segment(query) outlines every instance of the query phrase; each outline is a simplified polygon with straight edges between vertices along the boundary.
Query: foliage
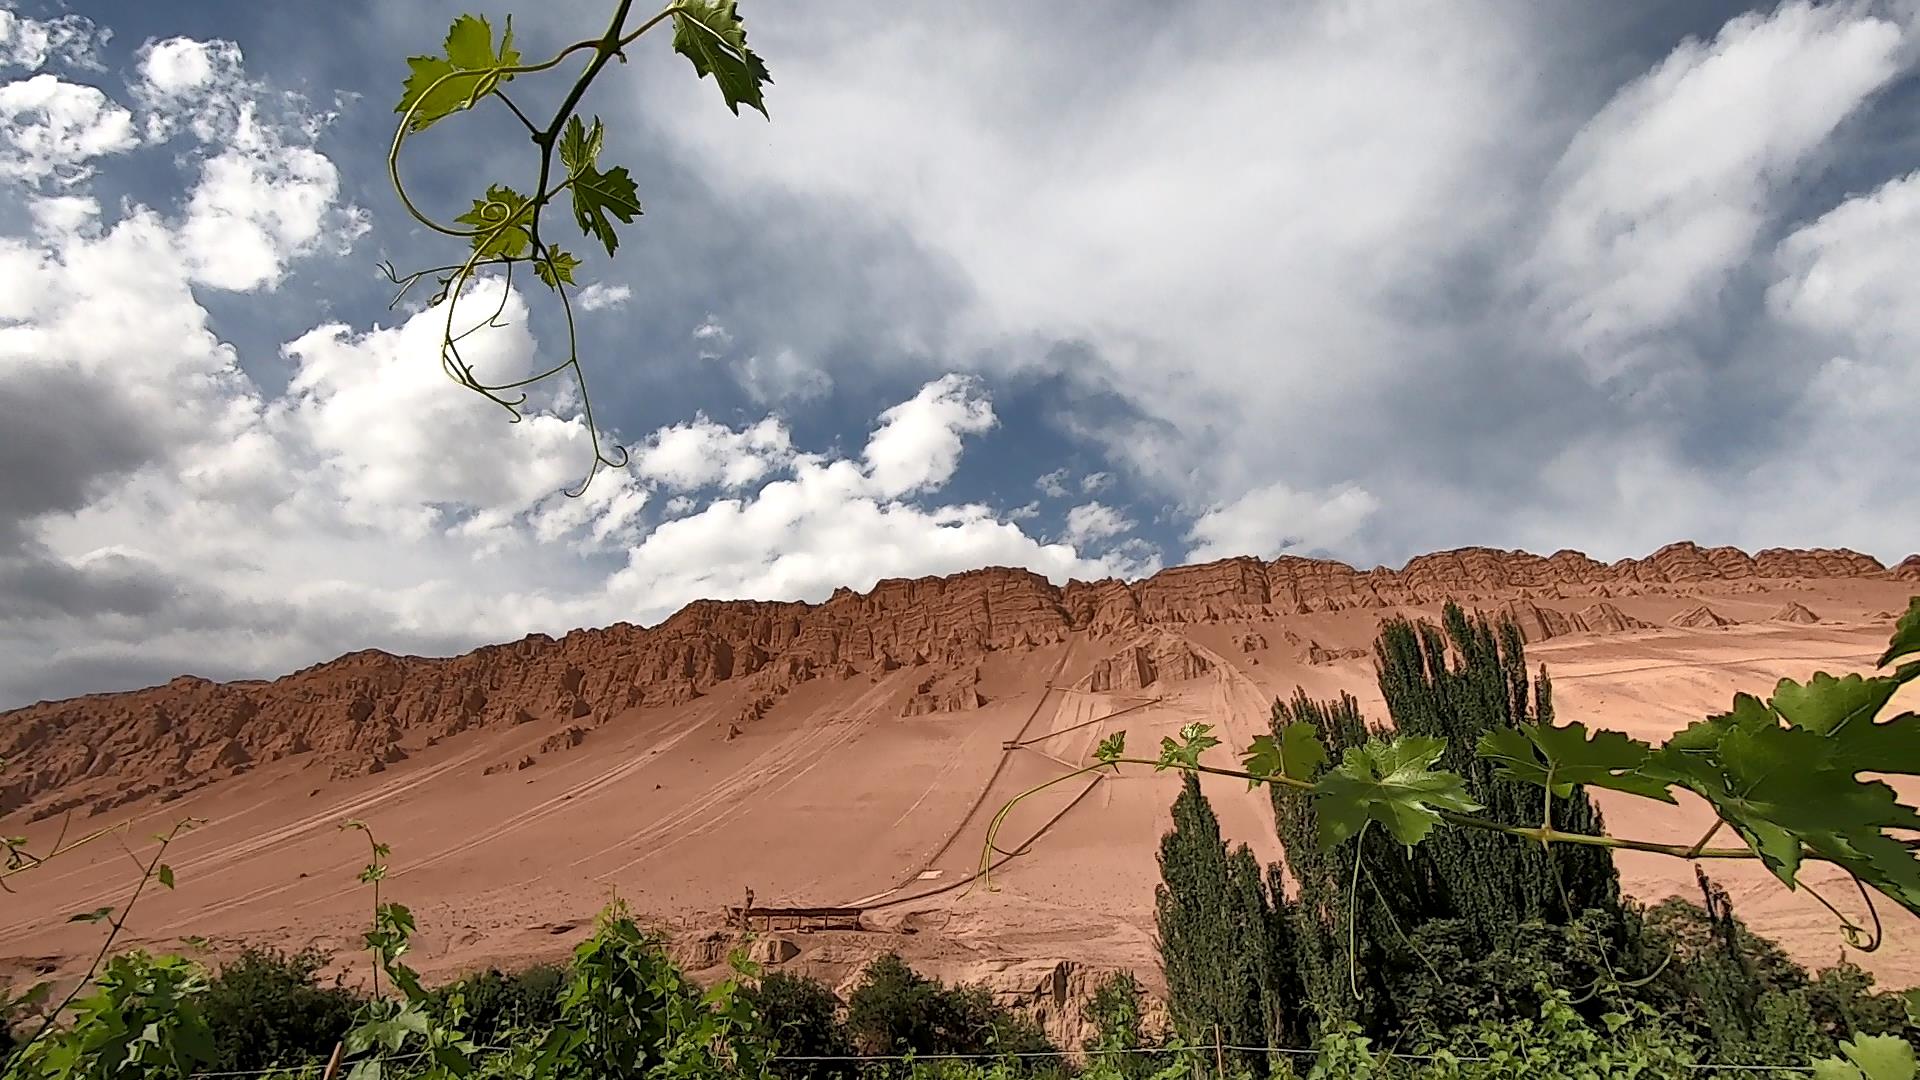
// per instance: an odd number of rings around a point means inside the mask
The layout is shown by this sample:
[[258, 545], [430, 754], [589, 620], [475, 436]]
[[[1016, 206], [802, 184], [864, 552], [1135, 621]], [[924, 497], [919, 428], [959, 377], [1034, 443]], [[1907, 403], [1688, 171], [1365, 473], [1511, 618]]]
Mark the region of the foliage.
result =
[[[1221, 838], [1219, 824], [1194, 773], [1188, 772], [1173, 808], [1174, 827], [1162, 838], [1159, 860], [1163, 882], [1156, 890], [1156, 930], [1175, 1028], [1190, 1041], [1212, 1043], [1217, 1038], [1236, 1045], [1261, 1046], [1283, 1044], [1302, 1029], [1288, 1022], [1300, 999], [1299, 986], [1287, 983], [1291, 950], [1276, 916], [1272, 898], [1258, 862], [1245, 844], [1230, 852]], [[1245, 1057], [1246, 1067], [1257, 1069], [1252, 1057]]]
[[949, 987], [912, 970], [897, 954], [887, 953], [869, 963], [847, 1001], [847, 1027], [855, 1046], [865, 1054], [1014, 1054], [1044, 1052], [1053, 1049], [1034, 1023], [1001, 1007], [983, 986]]
[[[775, 970], [746, 991], [779, 1055], [790, 1058], [822, 1058], [851, 1057], [855, 1052], [852, 1039], [840, 1016], [842, 1003], [831, 990], [813, 979]], [[772, 1066], [775, 1074], [788, 1080], [825, 1080], [850, 1076], [855, 1072], [852, 1063], [841, 1061], [782, 1061]]]
[[243, 1071], [322, 1062], [349, 1029], [363, 1004], [362, 997], [340, 985], [316, 986], [315, 976], [331, 959], [324, 951], [308, 950], [291, 954], [269, 949], [248, 949], [234, 960], [222, 965], [210, 982], [201, 1004], [214, 1044], [213, 1068], [220, 1071]]
[[99, 967], [92, 979], [93, 993], [71, 999], [72, 1020], [30, 1042], [8, 1061], [6, 1080], [134, 1080], [138, 1078], [183, 1078], [211, 1063], [216, 1049], [202, 1008], [208, 985], [206, 973], [195, 963], [177, 956], [156, 957], [137, 951], [114, 956]]
[[[446, 307], [439, 351], [443, 368], [454, 381], [490, 399], [519, 421], [526, 387], [567, 371], [576, 377], [594, 455], [586, 483], [604, 466], [623, 466], [625, 450], [602, 447], [581, 364], [570, 291], [581, 287], [582, 259], [557, 245], [543, 226], [543, 211], [563, 197], [583, 238], [615, 256], [622, 228], [642, 215], [638, 185], [625, 166], [603, 164], [601, 156], [608, 142], [605, 123], [595, 115], [589, 124], [578, 110], [588, 90], [611, 59], [628, 60], [626, 49], [652, 28], [671, 22], [674, 52], [686, 58], [699, 79], [712, 79], [728, 109], [738, 116], [742, 104], [767, 116], [763, 89], [772, 82], [764, 61], [749, 47], [736, 0], [677, 0], [647, 17], [635, 17], [630, 0], [621, 0], [603, 33], [572, 43], [543, 61], [527, 62], [515, 46], [510, 18], [497, 34], [486, 18], [465, 13], [454, 20], [438, 52], [408, 58], [408, 73], [395, 111], [400, 114], [388, 158], [389, 178], [404, 209], [429, 230], [464, 241], [469, 249], [460, 261], [403, 275], [387, 264], [381, 268], [399, 288], [394, 304], [425, 277], [439, 285], [430, 303]], [[400, 158], [408, 139], [455, 115], [495, 101], [524, 128], [538, 152], [530, 187], [489, 181], [467, 211], [444, 223], [418, 208], [401, 177]], [[559, 299], [568, 344], [566, 361], [525, 378], [502, 383], [483, 383], [460, 351], [463, 339], [498, 316], [498, 308], [473, 326], [455, 326], [455, 302], [487, 274], [499, 273], [510, 286], [515, 269], [525, 267]], [[509, 93], [509, 84], [550, 72], [577, 55], [585, 63], [555, 111], [538, 125]]]
[[464, 1004], [464, 1028], [473, 1040], [484, 1045], [499, 1045], [519, 1034], [548, 1031], [559, 1019], [561, 994], [570, 974], [562, 965], [542, 964], [509, 973], [491, 968], [429, 991], [429, 1008], [436, 1016], [449, 1017], [456, 995]]

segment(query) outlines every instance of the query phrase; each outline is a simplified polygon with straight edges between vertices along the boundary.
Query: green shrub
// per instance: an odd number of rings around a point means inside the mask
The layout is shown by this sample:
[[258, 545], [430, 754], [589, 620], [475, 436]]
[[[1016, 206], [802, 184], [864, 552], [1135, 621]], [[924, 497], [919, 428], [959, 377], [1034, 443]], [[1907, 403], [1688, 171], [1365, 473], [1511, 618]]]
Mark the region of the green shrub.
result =
[[249, 949], [222, 967], [209, 985], [202, 1004], [215, 1047], [215, 1068], [224, 1071], [252, 1070], [324, 1061], [349, 1029], [363, 997], [341, 985], [317, 986], [316, 975], [332, 958], [317, 949], [288, 954], [274, 949]]
[[463, 1032], [478, 1044], [499, 1045], [514, 1035], [547, 1030], [561, 1017], [561, 994], [568, 981], [568, 971], [560, 965], [541, 964], [507, 974], [495, 968], [475, 973], [436, 989], [431, 994], [432, 1009], [444, 1018], [451, 995], [460, 993], [464, 1006]]
[[[765, 975], [748, 994], [778, 1054], [784, 1057], [846, 1057], [856, 1053], [846, 1026], [840, 1017], [841, 1002], [831, 990], [813, 979], [778, 971]], [[820, 1080], [853, 1076], [854, 1063], [825, 1061], [788, 1061], [775, 1063], [774, 1074], [796, 1080]]]
[[984, 987], [946, 987], [913, 971], [899, 956], [889, 953], [871, 962], [848, 1001], [847, 1027], [857, 1047], [869, 1054], [999, 1054], [1044, 1053], [1053, 1049], [1042, 1032], [1028, 1019], [1002, 1008]]

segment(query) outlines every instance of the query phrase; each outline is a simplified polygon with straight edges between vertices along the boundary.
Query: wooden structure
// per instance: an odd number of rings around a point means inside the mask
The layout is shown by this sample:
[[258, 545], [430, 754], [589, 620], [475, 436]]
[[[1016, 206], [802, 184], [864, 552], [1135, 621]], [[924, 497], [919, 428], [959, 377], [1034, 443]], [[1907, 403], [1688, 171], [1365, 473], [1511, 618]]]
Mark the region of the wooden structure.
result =
[[730, 906], [726, 909], [731, 923], [745, 927], [769, 930], [782, 929], [860, 929], [861, 908], [853, 907], [798, 907]]

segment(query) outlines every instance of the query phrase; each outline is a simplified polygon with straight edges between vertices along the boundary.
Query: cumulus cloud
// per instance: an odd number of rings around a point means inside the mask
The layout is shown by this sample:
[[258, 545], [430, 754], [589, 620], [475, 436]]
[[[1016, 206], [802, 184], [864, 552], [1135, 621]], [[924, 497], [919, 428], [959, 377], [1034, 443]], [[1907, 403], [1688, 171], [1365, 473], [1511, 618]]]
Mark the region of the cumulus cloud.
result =
[[1065, 498], [1069, 493], [1066, 484], [1068, 470], [1062, 467], [1041, 475], [1035, 481], [1035, 486], [1041, 493], [1049, 498]]
[[1116, 509], [1095, 501], [1073, 507], [1067, 514], [1064, 538], [1070, 543], [1078, 546], [1105, 540], [1125, 532], [1135, 526], [1135, 522]]
[[1188, 561], [1202, 561], [1240, 555], [1272, 558], [1284, 552], [1302, 553], [1323, 550], [1336, 550], [1352, 538], [1380, 506], [1377, 499], [1362, 488], [1350, 487], [1321, 491], [1300, 491], [1278, 482], [1256, 489], [1230, 503], [1210, 509], [1195, 521], [1186, 538], [1192, 543], [1187, 555]]
[[0, 7], [0, 69], [14, 67], [36, 70], [51, 63], [86, 69], [99, 69], [98, 50], [110, 39], [111, 33], [81, 15], [67, 14], [45, 20], [28, 17]]
[[1835, 129], [1901, 70], [1905, 29], [1854, 4], [1817, 5], [1795, 1], [1771, 14], [1744, 14], [1725, 25], [1711, 42], [1686, 41], [1650, 72], [1624, 87], [1577, 135], [1556, 168], [1554, 200], [1531, 268], [1554, 331], [1605, 375], [1633, 356], [1634, 335], [1666, 327], [1712, 300], [1729, 276], [1746, 261], [1782, 190], [1790, 186]]
[[687, 491], [710, 487], [739, 488], [760, 479], [794, 455], [788, 431], [781, 421], [772, 416], [737, 432], [702, 415], [692, 421], [659, 429], [632, 453], [632, 468], [641, 478], [672, 490]]
[[594, 311], [624, 307], [633, 295], [629, 286], [622, 284], [608, 285], [601, 282], [595, 282], [582, 289], [578, 296], [578, 304], [583, 310]]
[[887, 409], [866, 445], [864, 457], [877, 492], [886, 497], [896, 497], [943, 486], [958, 466], [963, 435], [985, 432], [996, 424], [991, 402], [983, 395], [977, 383], [964, 375], [950, 374], [926, 385], [911, 399]]
[[91, 175], [93, 159], [130, 150], [138, 144], [131, 112], [96, 87], [67, 82], [52, 74], [42, 74], [0, 86], [0, 179], [39, 181], [52, 179], [64, 185], [81, 182]]

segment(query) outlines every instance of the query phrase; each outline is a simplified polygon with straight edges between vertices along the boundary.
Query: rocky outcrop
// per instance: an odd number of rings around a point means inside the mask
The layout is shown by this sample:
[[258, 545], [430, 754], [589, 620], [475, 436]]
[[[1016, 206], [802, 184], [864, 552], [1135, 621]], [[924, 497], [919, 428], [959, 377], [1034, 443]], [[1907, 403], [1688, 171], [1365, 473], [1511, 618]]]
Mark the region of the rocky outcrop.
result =
[[1721, 615], [1706, 605], [1700, 604], [1674, 615], [1668, 621], [1671, 626], [1686, 628], [1714, 628], [1735, 625], [1736, 621]]
[[1819, 616], [1798, 602], [1790, 602], [1770, 616], [1771, 621], [1783, 622], [1799, 624], [1810, 624], [1819, 622]]
[[[186, 675], [150, 689], [40, 703], [0, 714], [0, 757], [9, 763], [0, 791], [0, 813], [25, 810], [31, 817], [101, 803], [134, 789], [172, 797], [211, 778], [304, 755], [345, 778], [383, 770], [407, 751], [468, 731], [541, 721], [588, 731], [635, 709], [683, 704], [742, 679], [749, 695], [778, 695], [804, 682], [928, 665], [930, 670], [970, 668], [991, 652], [1047, 647], [1077, 632], [1105, 641], [1130, 641], [1158, 626], [1430, 603], [1446, 598], [1492, 602], [1574, 595], [1639, 595], [1712, 580], [1725, 592], [1744, 579], [1887, 578], [1888, 570], [1869, 556], [1845, 550], [1766, 550], [1755, 554], [1683, 543], [1608, 565], [1571, 550], [1544, 556], [1482, 547], [1418, 556], [1396, 571], [1288, 555], [1269, 562], [1245, 557], [1170, 569], [1138, 582], [1070, 582], [1061, 587], [1025, 570], [987, 569], [943, 577], [882, 581], [866, 594], [842, 588], [823, 602], [700, 601], [649, 629], [625, 623], [553, 637], [540, 634], [442, 659], [361, 650], [272, 681], [216, 683]], [[1101, 677], [1117, 689], [1204, 671], [1195, 658], [1149, 652], [1115, 660]], [[745, 694], [738, 714], [715, 719], [744, 731], [766, 708]], [[934, 708], [977, 707], [982, 698], [930, 687]], [[1528, 611], [1538, 633], [1553, 633], [1560, 613], [1536, 604]], [[1920, 581], [1920, 555], [1902, 562], [1893, 575]]]
[[1582, 609], [1574, 618], [1582, 630], [1599, 633], [1612, 633], [1651, 628], [1653, 624], [1627, 615], [1612, 603], [1599, 602]]
[[988, 701], [978, 688], [981, 680], [979, 667], [971, 667], [952, 676], [931, 675], [916, 683], [900, 710], [902, 716], [916, 716], [934, 713], [956, 712], [980, 708]]
[[1140, 690], [1159, 683], [1189, 680], [1211, 671], [1212, 664], [1201, 656], [1184, 640], [1163, 633], [1149, 633], [1095, 662], [1091, 670], [1075, 684], [1075, 688], [1095, 693]]

